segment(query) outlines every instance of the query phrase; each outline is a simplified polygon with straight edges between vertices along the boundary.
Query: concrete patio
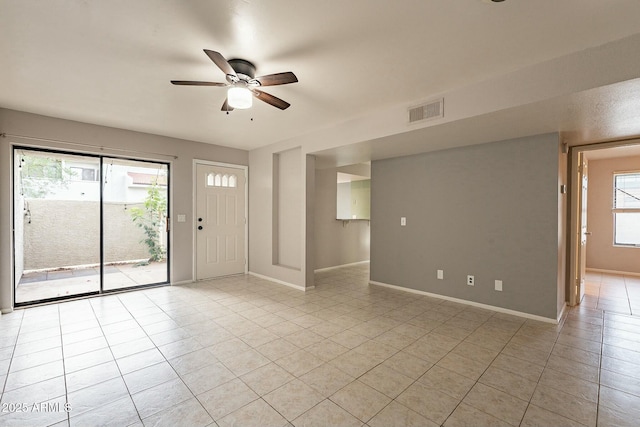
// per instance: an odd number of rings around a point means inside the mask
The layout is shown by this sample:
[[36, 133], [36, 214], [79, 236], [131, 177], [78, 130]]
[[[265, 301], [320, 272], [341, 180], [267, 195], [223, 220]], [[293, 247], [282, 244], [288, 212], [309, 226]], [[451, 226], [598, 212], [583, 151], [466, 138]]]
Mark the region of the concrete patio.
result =
[[[61, 297], [93, 292], [97, 292], [100, 288], [100, 271], [99, 266], [85, 268], [72, 268], [47, 271], [25, 272], [16, 287], [15, 303], [21, 303]], [[104, 271], [104, 290], [112, 290], [132, 287], [146, 284], [161, 283], [167, 281], [167, 262], [156, 262], [145, 265], [141, 265], [133, 263], [106, 265]]]

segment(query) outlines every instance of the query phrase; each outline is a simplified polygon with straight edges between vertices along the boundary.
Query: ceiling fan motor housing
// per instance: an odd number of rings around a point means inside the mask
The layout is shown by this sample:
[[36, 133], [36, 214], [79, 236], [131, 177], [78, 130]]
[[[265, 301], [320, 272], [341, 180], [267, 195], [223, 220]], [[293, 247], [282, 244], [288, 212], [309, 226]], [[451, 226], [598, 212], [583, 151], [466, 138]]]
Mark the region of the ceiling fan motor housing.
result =
[[[232, 59], [228, 61], [228, 62], [235, 71], [237, 75], [238, 79], [243, 81], [248, 82], [255, 79], [255, 66], [251, 62], [241, 59]], [[234, 76], [227, 75], [227, 80], [231, 83], [238, 82], [233, 78]]]

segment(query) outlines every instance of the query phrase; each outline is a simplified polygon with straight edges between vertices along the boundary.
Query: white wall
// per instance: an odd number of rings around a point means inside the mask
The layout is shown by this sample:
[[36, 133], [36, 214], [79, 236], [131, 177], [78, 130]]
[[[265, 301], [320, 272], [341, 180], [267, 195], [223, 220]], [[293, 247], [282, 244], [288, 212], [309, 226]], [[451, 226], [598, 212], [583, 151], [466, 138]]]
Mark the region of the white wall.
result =
[[303, 253], [298, 246], [302, 240], [303, 233], [301, 212], [303, 212], [304, 205], [303, 200], [304, 195], [303, 188], [304, 182], [302, 178], [303, 166], [300, 161], [301, 155], [300, 147], [274, 154], [273, 160], [274, 178], [273, 189], [274, 199], [273, 216], [274, 214], [273, 242], [274, 264], [287, 268], [301, 270]]
[[301, 289], [313, 286], [313, 279], [307, 276], [307, 268], [313, 269], [307, 257], [313, 252], [306, 249], [307, 239], [312, 232], [313, 223], [309, 223], [309, 213], [307, 196], [314, 181], [307, 174], [309, 159], [300, 147], [285, 146], [281, 148], [271, 147], [250, 151], [249, 156], [250, 175], [249, 184], [249, 268], [250, 272], [277, 280]]
[[[9, 311], [12, 307], [12, 273], [13, 269], [11, 232], [12, 226], [11, 196], [12, 144], [123, 157], [169, 162], [171, 181], [170, 195], [172, 209], [171, 214], [171, 283], [193, 281], [193, 193], [192, 189], [193, 171], [193, 160], [198, 159], [242, 165], [248, 165], [248, 153], [242, 150], [107, 127], [59, 119], [5, 109], [0, 109], [0, 133], [12, 134], [91, 145], [92, 147], [11, 137], [0, 138], [0, 198], [2, 205], [0, 212], [0, 309]], [[179, 223], [174, 220], [177, 214], [185, 214], [187, 222]]]

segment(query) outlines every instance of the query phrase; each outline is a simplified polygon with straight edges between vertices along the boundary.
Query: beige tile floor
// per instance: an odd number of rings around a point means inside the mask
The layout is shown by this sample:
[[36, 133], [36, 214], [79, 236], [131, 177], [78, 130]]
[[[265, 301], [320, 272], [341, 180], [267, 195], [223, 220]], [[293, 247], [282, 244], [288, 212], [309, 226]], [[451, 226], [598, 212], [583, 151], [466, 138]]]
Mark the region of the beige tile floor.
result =
[[617, 313], [626, 314], [640, 315], [640, 276], [602, 273], [588, 270], [585, 279], [585, 296], [581, 305]]
[[637, 425], [640, 414], [640, 318], [584, 305], [570, 310], [558, 326], [366, 284], [369, 266], [360, 265], [318, 274], [316, 289], [305, 293], [250, 276], [235, 277], [182, 286], [157, 288], [15, 311], [0, 317], [0, 380], [3, 385], [0, 407], [0, 425], [113, 426], [383, 426], [580, 426]]

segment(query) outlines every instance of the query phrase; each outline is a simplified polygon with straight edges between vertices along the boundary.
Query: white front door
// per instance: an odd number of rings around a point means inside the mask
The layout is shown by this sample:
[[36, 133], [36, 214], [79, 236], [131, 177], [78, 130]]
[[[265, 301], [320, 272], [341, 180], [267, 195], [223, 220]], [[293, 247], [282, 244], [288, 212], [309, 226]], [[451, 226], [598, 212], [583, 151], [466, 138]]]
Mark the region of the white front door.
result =
[[196, 216], [195, 220], [196, 234], [196, 276], [197, 280], [244, 273], [246, 266], [245, 241], [246, 217], [245, 211], [246, 173], [245, 169], [196, 163]]

